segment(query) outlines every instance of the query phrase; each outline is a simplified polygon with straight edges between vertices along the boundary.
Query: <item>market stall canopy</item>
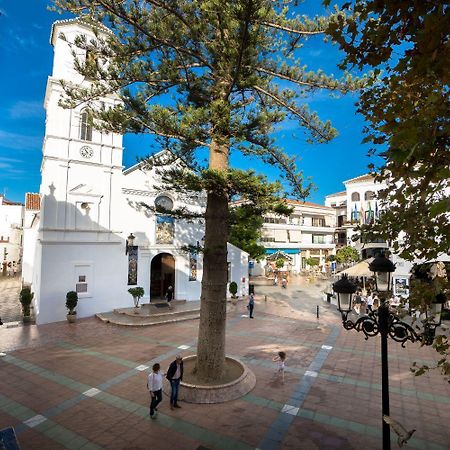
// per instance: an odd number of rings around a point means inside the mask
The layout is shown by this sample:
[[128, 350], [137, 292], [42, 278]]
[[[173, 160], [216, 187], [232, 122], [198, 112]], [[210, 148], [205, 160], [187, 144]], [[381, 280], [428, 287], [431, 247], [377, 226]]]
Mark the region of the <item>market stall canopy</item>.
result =
[[351, 277], [369, 277], [373, 276], [373, 272], [369, 270], [369, 265], [373, 260], [375, 258], [368, 258], [368, 259], [361, 261], [353, 266], [343, 270], [336, 274], [337, 275], [343, 275], [344, 273]]

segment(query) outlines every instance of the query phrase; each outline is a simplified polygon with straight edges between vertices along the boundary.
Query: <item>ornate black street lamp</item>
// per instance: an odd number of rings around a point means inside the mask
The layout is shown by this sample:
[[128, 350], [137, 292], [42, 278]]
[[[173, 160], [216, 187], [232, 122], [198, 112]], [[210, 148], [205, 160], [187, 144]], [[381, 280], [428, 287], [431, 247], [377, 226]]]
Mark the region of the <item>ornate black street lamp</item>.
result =
[[376, 289], [380, 296], [380, 305], [376, 311], [372, 311], [367, 315], [358, 318], [355, 322], [347, 317], [352, 309], [354, 294], [357, 288], [345, 275], [332, 286], [338, 297], [338, 308], [341, 313], [344, 328], [348, 330], [354, 329], [359, 332], [363, 332], [366, 340], [370, 337], [380, 334], [381, 340], [382, 386], [382, 414], [383, 450], [390, 450], [390, 430], [389, 425], [383, 418], [390, 415], [389, 408], [388, 352], [387, 341], [388, 336], [405, 346], [407, 341], [415, 342], [419, 341], [426, 345], [432, 345], [436, 328], [440, 325], [442, 306], [445, 300], [445, 294], [439, 294], [428, 312], [426, 312], [422, 333], [418, 333], [411, 325], [400, 320], [397, 314], [390, 311], [388, 299], [392, 290], [392, 274], [395, 270], [395, 266], [386, 256], [377, 256], [368, 267], [374, 274]]

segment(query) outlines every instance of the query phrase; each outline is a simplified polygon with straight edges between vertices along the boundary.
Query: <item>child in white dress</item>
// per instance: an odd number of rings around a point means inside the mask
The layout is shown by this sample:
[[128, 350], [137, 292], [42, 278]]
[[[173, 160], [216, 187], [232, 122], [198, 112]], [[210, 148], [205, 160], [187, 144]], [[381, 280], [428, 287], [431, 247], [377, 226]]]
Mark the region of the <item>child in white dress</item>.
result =
[[282, 383], [284, 383], [284, 375], [286, 358], [286, 354], [284, 351], [280, 351], [277, 356], [274, 357], [272, 361], [277, 362], [277, 370], [275, 374], [276, 375], [280, 376], [281, 374]]

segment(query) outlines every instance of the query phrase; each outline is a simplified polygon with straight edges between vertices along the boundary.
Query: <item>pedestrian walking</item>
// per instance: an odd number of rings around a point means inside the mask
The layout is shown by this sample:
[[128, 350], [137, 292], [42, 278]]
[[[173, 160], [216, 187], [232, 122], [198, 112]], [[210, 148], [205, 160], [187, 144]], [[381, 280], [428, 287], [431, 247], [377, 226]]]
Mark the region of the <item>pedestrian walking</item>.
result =
[[166, 301], [167, 299], [169, 309], [172, 309], [171, 302], [173, 298], [173, 287], [171, 286], [169, 286], [166, 293]]
[[152, 419], [154, 418], [155, 411], [157, 411], [157, 407], [162, 400], [162, 392], [163, 382], [162, 375], [160, 371], [160, 364], [155, 363], [152, 368], [152, 372], [149, 374], [147, 382], [147, 387], [151, 395], [150, 410], [149, 414]]
[[285, 288], [287, 287], [287, 280], [284, 276], [282, 280], [282, 287]]
[[249, 297], [249, 302], [247, 306], [247, 307], [249, 311], [249, 318], [255, 318], [253, 317], [254, 303], [254, 295], [252, 292]]
[[282, 351], [280, 351], [272, 360], [277, 363], [277, 369], [274, 375], [281, 376], [282, 382], [283, 383], [284, 383], [284, 379], [285, 363], [287, 358], [286, 356], [286, 352]]
[[[367, 296], [361, 295], [360, 315], [365, 315], [366, 313], [367, 300]], [[369, 290], [368, 295], [370, 295], [370, 291]]]
[[357, 291], [356, 294], [354, 304], [354, 308], [357, 314], [360, 314], [362, 299], [361, 291]]
[[170, 365], [167, 372], [166, 378], [169, 380], [171, 388], [170, 403], [170, 407], [173, 411], [174, 408], [182, 408], [178, 404], [178, 395], [180, 382], [182, 381], [183, 375], [183, 361], [181, 355], [177, 355], [175, 360]]
[[368, 311], [371, 312], [373, 311], [374, 298], [370, 292], [369, 291], [367, 298], [366, 297], [367, 307]]

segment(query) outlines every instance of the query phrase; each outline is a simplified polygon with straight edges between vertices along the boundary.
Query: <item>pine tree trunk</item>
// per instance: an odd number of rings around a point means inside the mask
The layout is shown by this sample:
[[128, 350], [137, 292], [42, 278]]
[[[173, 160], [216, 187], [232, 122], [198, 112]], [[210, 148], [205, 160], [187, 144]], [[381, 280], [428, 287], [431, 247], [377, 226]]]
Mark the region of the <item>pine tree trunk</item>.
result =
[[[228, 197], [226, 193], [210, 192], [207, 197], [207, 204], [205, 218], [205, 236], [201, 301], [200, 321], [198, 339], [197, 365], [196, 370], [198, 378], [205, 382], [219, 379], [222, 375], [225, 367], [225, 338], [226, 314], [227, 258], [228, 220]], [[210, 148], [210, 168], [217, 170], [226, 170], [228, 166], [228, 146], [212, 141]]]

